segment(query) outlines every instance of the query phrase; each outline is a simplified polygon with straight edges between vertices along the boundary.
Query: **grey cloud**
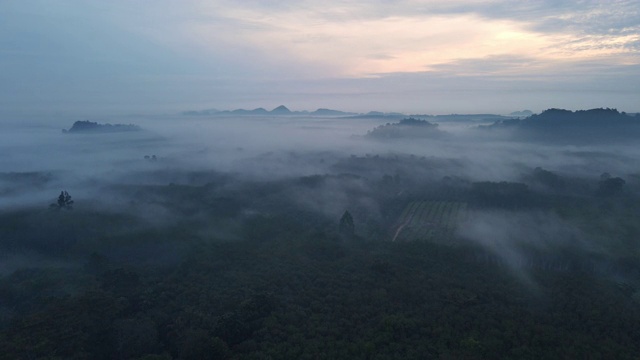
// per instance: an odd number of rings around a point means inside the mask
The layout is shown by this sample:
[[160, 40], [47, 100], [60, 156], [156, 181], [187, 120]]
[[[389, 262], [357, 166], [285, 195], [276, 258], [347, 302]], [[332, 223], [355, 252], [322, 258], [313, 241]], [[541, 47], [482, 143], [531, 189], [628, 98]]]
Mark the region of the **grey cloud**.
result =
[[[636, 34], [640, 32], [640, 16], [637, 1], [611, 1], [605, 2], [593, 1], [566, 2], [549, 0], [535, 1], [503, 1], [475, 2], [446, 2], [418, 4], [414, 4], [410, 1], [406, 2], [400, 2], [395, 7], [397, 14], [408, 16], [475, 14], [488, 19], [510, 20], [520, 22], [532, 30], [544, 33], [567, 32], [592, 35], [599, 34], [607, 35]], [[388, 9], [393, 15], [394, 9]]]
[[541, 65], [541, 61], [535, 58], [516, 55], [499, 55], [476, 59], [463, 59], [448, 63], [433, 66], [434, 71], [452, 74], [469, 74], [473, 75], [484, 74], [489, 74], [500, 77], [500, 72], [508, 70], [526, 72], [530, 71], [537, 66]]

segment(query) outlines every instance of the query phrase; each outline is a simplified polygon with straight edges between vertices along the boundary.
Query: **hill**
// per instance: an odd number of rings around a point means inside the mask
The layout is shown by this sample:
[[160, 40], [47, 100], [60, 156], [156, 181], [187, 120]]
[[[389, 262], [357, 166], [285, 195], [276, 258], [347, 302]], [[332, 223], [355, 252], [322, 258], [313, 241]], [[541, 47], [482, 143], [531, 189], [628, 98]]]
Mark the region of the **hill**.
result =
[[341, 111], [324, 108], [320, 108], [310, 113], [310, 115], [317, 116], [346, 116], [355, 115], [355, 113]]
[[73, 124], [71, 128], [67, 130], [63, 130], [64, 133], [106, 133], [119, 132], [140, 131], [141, 129], [139, 126], [131, 124], [102, 124], [85, 120], [86, 121], [77, 121]]
[[516, 118], [497, 121], [491, 125], [482, 128], [493, 130], [514, 130], [514, 136], [534, 140], [540, 140], [561, 141], [570, 143], [579, 142], [596, 142], [616, 140], [629, 140], [640, 134], [640, 115], [631, 116], [617, 110], [608, 108], [601, 108], [573, 111], [553, 108], [544, 111], [537, 115], [532, 115], [523, 119]]
[[384, 125], [381, 125], [368, 132], [366, 136], [371, 138], [382, 139], [415, 138], [429, 138], [442, 136], [445, 133], [437, 129], [438, 125], [427, 121], [413, 118], [405, 118], [396, 123], [388, 123]]

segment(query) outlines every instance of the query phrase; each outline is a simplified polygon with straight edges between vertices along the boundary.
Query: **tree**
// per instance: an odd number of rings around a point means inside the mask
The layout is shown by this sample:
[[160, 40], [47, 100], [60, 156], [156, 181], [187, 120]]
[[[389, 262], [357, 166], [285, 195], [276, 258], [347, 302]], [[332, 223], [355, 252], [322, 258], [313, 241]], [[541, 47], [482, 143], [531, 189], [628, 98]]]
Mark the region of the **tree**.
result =
[[565, 184], [562, 178], [556, 174], [550, 171], [548, 171], [540, 167], [534, 169], [532, 178], [537, 182], [551, 189], [558, 190], [562, 190]]
[[351, 237], [355, 234], [355, 227], [352, 215], [348, 212], [350, 211], [345, 211], [340, 220], [339, 225], [339, 232], [343, 235]]
[[613, 177], [605, 178], [601, 176], [601, 180], [598, 187], [597, 194], [603, 196], [613, 196], [622, 192], [625, 184], [625, 180], [619, 177], [611, 178]]
[[71, 210], [74, 202], [71, 198], [71, 197], [67, 191], [61, 191], [60, 195], [58, 197], [57, 203], [52, 204], [49, 206], [53, 208]]

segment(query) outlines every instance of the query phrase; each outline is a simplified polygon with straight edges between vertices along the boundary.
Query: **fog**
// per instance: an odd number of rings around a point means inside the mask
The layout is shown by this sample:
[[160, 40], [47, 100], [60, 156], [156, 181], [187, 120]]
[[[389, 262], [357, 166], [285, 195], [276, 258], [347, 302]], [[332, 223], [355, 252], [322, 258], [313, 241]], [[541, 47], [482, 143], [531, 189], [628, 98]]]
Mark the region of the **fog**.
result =
[[[101, 211], [130, 214], [149, 226], [163, 228], [187, 218], [199, 222], [200, 232], [208, 237], [238, 239], [247, 214], [268, 214], [278, 208], [294, 207], [326, 219], [337, 219], [347, 208], [356, 214], [363, 234], [388, 242], [396, 217], [403, 201], [429, 198], [444, 178], [457, 180], [456, 191], [467, 191], [474, 182], [526, 182], [529, 189], [545, 194], [559, 193], [528, 178], [536, 167], [552, 172], [570, 183], [562, 191], [582, 195], [595, 192], [602, 172], [627, 179], [627, 193], [637, 193], [633, 180], [638, 172], [638, 150], [635, 146], [608, 144], [588, 145], [540, 143], [516, 140], [506, 132], [489, 132], [478, 129], [482, 121], [453, 122], [426, 118], [437, 124], [442, 136], [425, 138], [378, 139], [369, 134], [374, 128], [397, 122], [400, 118], [380, 117], [243, 116], [197, 116], [175, 115], [103, 117], [88, 114], [87, 119], [101, 123], [138, 125], [142, 131], [103, 133], [62, 133], [78, 119], [61, 118], [11, 119], [0, 136], [0, 168], [0, 211], [7, 212], [34, 209], [45, 212], [50, 204], [54, 204], [61, 190], [69, 191], [75, 202], [73, 211]], [[531, 249], [546, 251], [564, 247], [569, 243], [588, 252], [611, 251], [591, 240], [580, 224], [560, 217], [552, 207], [527, 206], [513, 210], [476, 208], [458, 226], [458, 236], [479, 245], [521, 272], [527, 255], [522, 255]], [[204, 197], [175, 199], [153, 187], [165, 188], [170, 185], [205, 187]], [[234, 198], [229, 214], [215, 220], [195, 202], [213, 203], [226, 198]], [[386, 176], [395, 179], [393, 184], [384, 182]], [[24, 255], [12, 263], [24, 264]]]
[[[299, 114], [281, 115], [154, 115], [18, 118], [7, 120], [0, 136], [0, 345], [16, 358], [31, 356], [37, 341], [39, 354], [57, 354], [68, 359], [84, 348], [96, 358], [140, 358], [147, 353], [160, 358], [202, 358], [192, 344], [202, 344], [202, 354], [222, 354], [218, 358], [258, 358], [272, 344], [289, 349], [303, 337], [335, 344], [350, 336], [365, 336], [362, 354], [417, 338], [416, 349], [432, 338], [445, 345], [424, 354], [449, 354], [451, 358], [477, 358], [481, 348], [492, 349], [487, 358], [506, 354], [501, 337], [532, 338], [544, 330], [553, 343], [542, 342], [536, 351], [550, 358], [584, 358], [564, 353], [564, 344], [580, 338], [585, 344], [617, 328], [616, 344], [630, 350], [640, 342], [629, 335], [639, 319], [640, 283], [640, 174], [633, 122], [595, 136], [587, 131], [557, 133], [555, 126], [538, 128], [520, 120], [497, 116], [406, 116], [395, 114], [367, 116], [314, 116]], [[75, 342], [66, 349], [69, 329], [81, 328]], [[594, 110], [614, 118], [626, 116], [610, 110]], [[384, 357], [405, 357], [391, 346]], [[304, 358], [301, 351], [273, 358]]]
[[[259, 177], [306, 175], [322, 173], [324, 165], [316, 165], [305, 160], [291, 164], [296, 155], [312, 156], [333, 155], [334, 159], [352, 155], [410, 154], [432, 158], [455, 159], [466, 163], [465, 168], [454, 174], [476, 180], [510, 180], [517, 177], [521, 168], [542, 166], [546, 169], [584, 176], [590, 175], [597, 176], [603, 172], [626, 174], [637, 171], [636, 157], [639, 151], [633, 146], [599, 145], [595, 146], [555, 145], [518, 142], [475, 130], [475, 125], [462, 125], [440, 124], [440, 128], [453, 136], [442, 139], [401, 139], [389, 142], [373, 141], [361, 137], [374, 127], [396, 120], [301, 117], [219, 117], [159, 116], [155, 117], [119, 117], [101, 120], [89, 119], [103, 123], [138, 124], [144, 131], [133, 133], [93, 134], [63, 134], [60, 130], [71, 126], [76, 119], [53, 120], [43, 119], [38, 123], [15, 124], [5, 129], [0, 138], [3, 155], [0, 164], [6, 172], [19, 172], [56, 171], [75, 173], [78, 179], [96, 176], [109, 178], [138, 169], [145, 155], [155, 154], [161, 161], [157, 168], [180, 168], [186, 170], [211, 170], [255, 175]], [[262, 168], [256, 170], [249, 166], [253, 160]]]

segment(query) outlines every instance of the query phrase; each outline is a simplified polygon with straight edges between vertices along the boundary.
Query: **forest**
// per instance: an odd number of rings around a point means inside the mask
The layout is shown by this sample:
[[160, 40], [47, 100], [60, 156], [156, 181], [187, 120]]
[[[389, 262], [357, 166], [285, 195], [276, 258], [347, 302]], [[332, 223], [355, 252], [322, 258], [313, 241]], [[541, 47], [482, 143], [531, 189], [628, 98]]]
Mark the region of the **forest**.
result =
[[[31, 128], [11, 129], [13, 139], [28, 138], [39, 147], [19, 147], [19, 140], [2, 142], [0, 149], [17, 154], [13, 159], [2, 159], [0, 177], [0, 359], [636, 359], [640, 351], [640, 180], [638, 150], [631, 142], [640, 118], [608, 108], [573, 112], [552, 109], [525, 118], [414, 116], [405, 118], [295, 115], [262, 117], [200, 113], [160, 118], [125, 118], [123, 127], [86, 123], [110, 130], [69, 133], [36, 121]], [[587, 140], [599, 133], [602, 141]]]

